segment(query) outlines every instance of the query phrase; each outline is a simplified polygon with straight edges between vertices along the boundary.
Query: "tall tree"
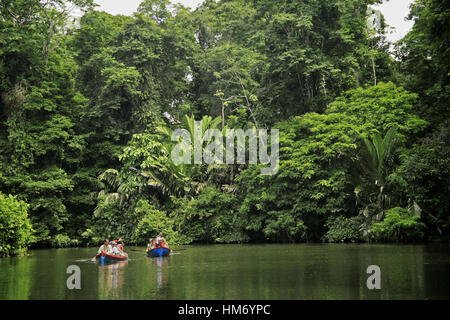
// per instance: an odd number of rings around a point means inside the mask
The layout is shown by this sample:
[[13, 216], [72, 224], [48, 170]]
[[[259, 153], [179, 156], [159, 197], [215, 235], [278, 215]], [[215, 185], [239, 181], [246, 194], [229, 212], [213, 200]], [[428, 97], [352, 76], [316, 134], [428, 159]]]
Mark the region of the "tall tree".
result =
[[[412, 91], [416, 92], [420, 95], [421, 101], [419, 111], [421, 116], [434, 124], [436, 128], [449, 115], [450, 83], [450, 13], [448, 9], [448, 1], [436, 0], [419, 0], [412, 3], [409, 19], [414, 21], [413, 29], [398, 43], [398, 55], [402, 62], [400, 66], [404, 75], [405, 85]], [[448, 115], [443, 118], [442, 115]]]

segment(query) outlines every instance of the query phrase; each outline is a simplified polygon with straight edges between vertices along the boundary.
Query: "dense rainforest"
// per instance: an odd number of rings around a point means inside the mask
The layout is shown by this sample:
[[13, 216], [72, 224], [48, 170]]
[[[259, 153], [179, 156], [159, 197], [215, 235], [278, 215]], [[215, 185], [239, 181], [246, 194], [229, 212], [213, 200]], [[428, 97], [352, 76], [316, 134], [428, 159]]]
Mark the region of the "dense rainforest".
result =
[[[449, 203], [450, 133], [449, 129], [450, 73], [450, 8], [448, 0], [415, 0], [408, 17], [415, 22], [411, 31], [395, 45], [385, 40], [389, 28], [380, 12], [372, 7], [382, 0], [218, 0], [206, 0], [195, 11], [165, 0], [144, 0], [132, 17], [96, 11], [92, 0], [0, 0], [0, 256], [17, 254], [29, 247], [58, 247], [99, 244], [106, 237], [123, 237], [127, 244], [144, 244], [160, 230], [172, 244], [270, 242], [448, 241], [450, 228]], [[279, 167], [275, 175], [261, 175], [262, 164], [243, 163], [231, 164], [176, 164], [170, 156], [177, 142], [171, 140], [171, 132], [182, 127], [193, 135], [194, 121], [201, 121], [201, 129], [279, 129]]]

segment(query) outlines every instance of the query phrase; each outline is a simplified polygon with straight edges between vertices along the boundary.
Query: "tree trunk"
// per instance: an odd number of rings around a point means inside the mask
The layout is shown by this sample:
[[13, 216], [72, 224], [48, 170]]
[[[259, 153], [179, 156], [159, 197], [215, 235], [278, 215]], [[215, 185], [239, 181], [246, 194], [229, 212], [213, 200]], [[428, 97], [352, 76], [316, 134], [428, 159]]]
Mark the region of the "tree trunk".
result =
[[49, 33], [45, 42], [43, 49], [43, 58], [45, 62], [45, 65], [48, 65], [48, 61], [50, 48], [50, 43], [52, 39], [54, 33], [54, 29], [55, 23], [52, 21], [50, 21]]
[[371, 58], [372, 62], [373, 75], [374, 81], [374, 86], [376, 86], [377, 85], [376, 70], [375, 62], [373, 54]]
[[225, 102], [221, 101], [222, 105], [222, 130], [224, 127], [224, 116], [225, 112], [224, 110], [225, 108], [224, 103]]

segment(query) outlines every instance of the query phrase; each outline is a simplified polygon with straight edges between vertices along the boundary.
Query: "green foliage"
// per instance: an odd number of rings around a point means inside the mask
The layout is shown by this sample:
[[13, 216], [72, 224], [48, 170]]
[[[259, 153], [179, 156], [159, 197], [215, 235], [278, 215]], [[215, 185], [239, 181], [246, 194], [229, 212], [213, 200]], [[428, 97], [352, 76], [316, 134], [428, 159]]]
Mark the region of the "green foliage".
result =
[[122, 211], [119, 201], [117, 201], [113, 198], [109, 198], [106, 196], [100, 196], [97, 207], [97, 215], [91, 218], [91, 227], [83, 233], [83, 237], [88, 238], [90, 243], [95, 243], [106, 238], [118, 237], [120, 236], [127, 240], [132, 236], [133, 230], [129, 228], [135, 224], [135, 220], [130, 223], [130, 213]]
[[[133, 16], [113, 15], [93, 10], [92, 0], [0, 1], [0, 191], [17, 195], [17, 201], [26, 201], [37, 246], [65, 247], [82, 243], [97, 244], [107, 237], [124, 237], [128, 243], [142, 244], [161, 230], [172, 243], [270, 241], [351, 241], [368, 240], [372, 225], [384, 226], [378, 240], [399, 240], [417, 238], [414, 232], [425, 232], [425, 236], [446, 240], [450, 231], [448, 188], [448, 112], [449, 90], [448, 9], [440, 0], [415, 1], [409, 17], [415, 21], [413, 29], [397, 46], [397, 61], [391, 57], [384, 18], [380, 12], [370, 7], [380, 0], [245, 1], [241, 0], [206, 1], [194, 11], [165, 0], [144, 0]], [[278, 173], [273, 176], [260, 176], [261, 165], [175, 164], [170, 157], [179, 143], [170, 138], [175, 129], [187, 129], [192, 139], [195, 119], [201, 120], [202, 134], [208, 129], [276, 128], [280, 130], [280, 160]], [[397, 206], [421, 213], [424, 226], [412, 222]], [[71, 7], [81, 9], [83, 14], [79, 21], [70, 19]], [[19, 251], [30, 242], [24, 240]]]
[[360, 72], [371, 67], [361, 55], [361, 51], [368, 51], [371, 46], [369, 35], [367, 31], [368, 5], [377, 1], [368, 1], [363, 3], [359, 1], [313, 1], [309, 2], [295, 1], [280, 3], [269, 1], [262, 1], [256, 3], [257, 15], [264, 18], [258, 24], [259, 29], [250, 39], [263, 46], [268, 56], [269, 64], [269, 71], [266, 77], [268, 90], [266, 101], [284, 117], [295, 115], [310, 111], [320, 112], [326, 109], [327, 103], [331, 101], [342, 92], [349, 89], [357, 83], [367, 81]]
[[359, 88], [347, 91], [340, 97], [330, 104], [326, 112], [327, 114], [334, 113], [343, 113], [349, 115], [355, 116], [356, 123], [362, 127], [362, 133], [366, 135], [371, 131], [376, 130], [384, 135], [392, 126], [397, 126], [401, 140], [405, 140], [404, 134], [412, 135], [417, 134], [427, 126], [427, 122], [421, 119], [414, 114], [414, 108], [417, 102], [417, 95], [397, 86], [393, 82], [387, 83], [380, 83], [376, 86], [372, 86], [367, 88]]
[[242, 172], [238, 179], [242, 196], [241, 212], [248, 220], [247, 229], [256, 232], [263, 232], [263, 237], [275, 241], [296, 241], [310, 239], [319, 240], [322, 234], [321, 224], [328, 214], [352, 213], [354, 198], [351, 181], [350, 170], [352, 166], [352, 154], [356, 152], [359, 133], [353, 123], [353, 118], [340, 114], [321, 115], [312, 113], [278, 124], [277, 127], [280, 131], [280, 163], [279, 173], [273, 176], [260, 176], [259, 166], [251, 166]]
[[220, 114], [223, 122], [222, 126], [224, 128], [225, 116], [243, 116], [238, 110], [243, 110], [248, 111], [244, 120], [251, 122], [257, 127], [258, 125], [258, 119], [264, 119], [265, 116], [262, 111], [263, 107], [257, 96], [262, 89], [260, 82], [260, 74], [266, 72], [267, 67], [264, 56], [254, 50], [235, 44], [228, 44], [226, 43], [207, 51], [206, 59], [202, 58], [198, 63], [203, 72], [207, 73], [210, 80], [207, 87], [207, 92], [214, 92], [214, 96], [207, 95], [200, 97], [199, 102], [209, 109], [209, 114]]
[[358, 127], [362, 138], [359, 143], [358, 153], [354, 157], [356, 166], [352, 170], [352, 181], [356, 198], [356, 203], [361, 221], [361, 228], [364, 238], [367, 238], [367, 233], [373, 223], [379, 222], [384, 217], [386, 210], [395, 205], [406, 205], [405, 200], [395, 196], [396, 192], [400, 191], [391, 183], [395, 169], [398, 164], [398, 157], [404, 150], [404, 146], [414, 139], [414, 135], [419, 134], [427, 126], [427, 122], [415, 115], [414, 111], [417, 100], [417, 96], [392, 83], [380, 83], [376, 86], [372, 86], [364, 89], [360, 88], [348, 91], [330, 105], [327, 114], [345, 114], [353, 116], [354, 122]]
[[171, 18], [170, 7], [170, 1], [166, 0], [145, 0], [139, 5], [138, 10], [139, 13], [143, 13], [151, 17], [156, 23], [161, 24], [165, 23], [170, 16]]
[[75, 246], [79, 244], [79, 242], [75, 240], [73, 240], [68, 236], [64, 234], [58, 234], [52, 238], [51, 243], [52, 247], [61, 248], [72, 246]]
[[377, 132], [370, 134], [370, 139], [364, 138], [365, 145], [361, 153], [361, 158], [358, 164], [361, 170], [360, 183], [355, 190], [358, 200], [361, 205], [366, 205], [362, 210], [363, 216], [366, 217], [375, 215], [375, 219], [379, 219], [384, 213], [385, 208], [390, 205], [389, 184], [385, 181], [392, 169], [392, 165], [395, 145], [397, 138], [397, 127], [395, 126], [389, 129], [383, 139]]
[[[197, 194], [205, 185], [205, 172], [208, 166], [203, 164], [194, 164], [194, 140], [195, 120], [194, 116], [185, 116], [181, 127], [189, 132], [191, 141], [190, 150], [186, 150], [191, 155], [190, 160], [190, 164], [180, 163], [174, 163], [172, 156], [175, 147], [179, 142], [171, 140], [173, 131], [169, 126], [163, 125], [156, 128], [158, 135], [147, 134], [135, 135], [126, 148], [120, 158], [125, 165], [134, 170], [140, 172], [140, 176], [147, 179], [147, 184], [158, 189], [165, 195], [173, 195], [180, 196]], [[208, 129], [217, 129], [220, 122], [220, 118], [213, 118], [205, 115], [199, 122], [199, 128], [203, 136]], [[207, 142], [203, 142], [203, 146], [206, 146]]]
[[84, 138], [79, 135], [75, 127], [76, 119], [85, 107], [86, 100], [73, 86], [73, 75], [77, 69], [73, 61], [64, 48], [60, 48], [49, 59], [46, 72], [30, 78], [30, 84], [23, 90], [24, 100], [9, 112], [4, 123], [5, 131], [1, 134], [6, 136], [4, 151], [9, 154], [8, 163], [5, 167], [2, 188], [18, 194], [30, 204], [30, 218], [36, 231], [37, 242], [49, 243], [51, 235], [57, 234], [68, 220], [67, 203], [64, 195], [73, 190], [74, 186], [70, 173], [76, 171], [80, 163], [79, 154], [85, 150]]
[[395, 195], [399, 198], [408, 198], [410, 203], [414, 202], [422, 210], [423, 218], [427, 225], [427, 233], [434, 238], [442, 238], [449, 234], [450, 222], [450, 204], [448, 200], [448, 194], [450, 194], [450, 186], [448, 182], [450, 178], [450, 133], [448, 124], [444, 122], [442, 127], [433, 136], [422, 139], [411, 148], [402, 153], [400, 165], [391, 179], [396, 188], [399, 192]]
[[221, 191], [214, 187], [208, 187], [194, 199], [190, 200], [186, 199], [180, 199], [176, 201], [177, 209], [170, 215], [174, 217], [177, 228], [181, 234], [185, 235], [190, 241], [216, 243], [236, 243], [245, 242], [249, 240], [248, 236], [244, 233], [244, 228], [246, 221], [239, 215], [237, 199], [230, 193]]
[[33, 239], [32, 234], [32, 227], [27, 214], [28, 205], [24, 202], [10, 195], [8, 197], [0, 192], [0, 257], [15, 255], [26, 251], [28, 246]]
[[371, 231], [371, 238], [377, 241], [395, 241], [399, 242], [416, 241], [422, 240], [424, 235], [423, 230], [425, 226], [420, 220], [420, 216], [410, 212], [407, 209], [396, 207], [387, 211], [386, 216], [383, 221], [373, 224]]
[[155, 238], [160, 231], [169, 244], [181, 244], [186, 243], [185, 236], [181, 236], [178, 232], [174, 230], [174, 223], [172, 219], [167, 216], [166, 212], [158, 210], [147, 200], [140, 200], [136, 206], [134, 214], [139, 217], [139, 221], [135, 230], [134, 235], [135, 242], [139, 244], [147, 244], [150, 238]]
[[377, 133], [371, 134], [370, 139], [365, 138], [364, 141], [366, 149], [368, 155], [366, 163], [367, 163], [367, 173], [371, 176], [375, 183], [384, 187], [385, 181], [387, 163], [389, 159], [392, 155], [395, 142], [395, 137], [397, 133], [397, 127], [395, 126], [389, 129], [384, 138], [383, 138]]
[[326, 220], [325, 226], [328, 230], [324, 236], [324, 240], [328, 242], [353, 242], [361, 240], [360, 231], [360, 223], [357, 217], [348, 218], [344, 216], [331, 216]]
[[411, 6], [409, 19], [415, 21], [412, 29], [397, 45], [398, 56], [401, 60], [400, 68], [402, 75], [401, 79], [406, 87], [410, 90], [417, 93], [420, 98], [419, 112], [421, 117], [431, 122], [436, 127], [448, 118], [442, 115], [448, 114], [448, 102], [450, 98], [450, 52], [448, 49], [450, 46], [449, 40], [450, 20], [450, 13], [448, 9], [448, 2], [439, 0], [429, 0], [425, 1], [415, 1]]

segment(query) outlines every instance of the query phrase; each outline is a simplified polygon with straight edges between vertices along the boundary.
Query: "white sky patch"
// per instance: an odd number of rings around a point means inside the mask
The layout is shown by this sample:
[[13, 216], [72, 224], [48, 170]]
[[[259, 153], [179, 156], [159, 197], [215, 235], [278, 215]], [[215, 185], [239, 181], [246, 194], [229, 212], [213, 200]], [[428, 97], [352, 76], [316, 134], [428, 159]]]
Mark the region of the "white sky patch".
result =
[[[394, 28], [391, 33], [387, 35], [387, 39], [392, 42], [396, 42], [397, 41], [407, 34], [408, 31], [412, 28], [413, 22], [405, 20], [409, 12], [409, 5], [415, 0], [385, 0], [383, 4], [374, 7], [382, 12], [388, 25]], [[96, 10], [105, 11], [112, 14], [132, 15], [137, 9], [142, 0], [95, 0], [96, 3], [100, 5]], [[194, 9], [204, 1], [202, 0], [173, 0], [172, 3], [180, 3], [187, 7]]]
[[394, 0], [386, 1], [386, 0], [380, 5], [374, 6], [374, 8], [380, 10], [384, 16], [386, 22], [389, 26], [395, 28], [387, 35], [387, 39], [391, 42], [395, 42], [399, 40], [405, 36], [411, 29], [414, 23], [413, 21], [405, 20], [409, 13], [409, 6], [415, 1], [411, 0]]
[[[137, 9], [142, 0], [95, 0], [95, 2], [100, 5], [97, 10], [101, 11], [105, 11], [111, 14], [118, 15], [116, 14], [128, 15], [132, 15]], [[203, 1], [201, 0], [182, 0], [176, 1], [170, 1], [173, 3], [180, 3], [187, 7], [194, 9]]]

